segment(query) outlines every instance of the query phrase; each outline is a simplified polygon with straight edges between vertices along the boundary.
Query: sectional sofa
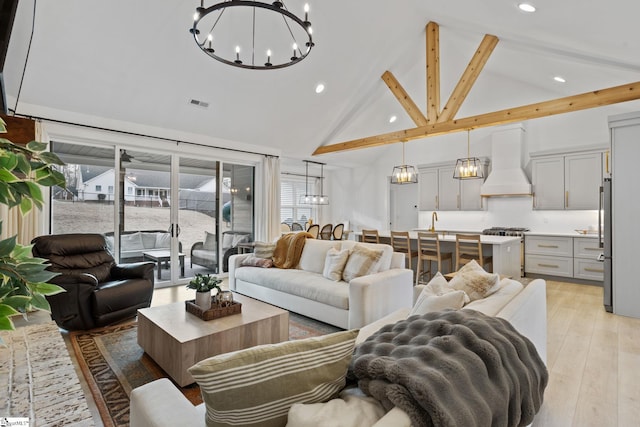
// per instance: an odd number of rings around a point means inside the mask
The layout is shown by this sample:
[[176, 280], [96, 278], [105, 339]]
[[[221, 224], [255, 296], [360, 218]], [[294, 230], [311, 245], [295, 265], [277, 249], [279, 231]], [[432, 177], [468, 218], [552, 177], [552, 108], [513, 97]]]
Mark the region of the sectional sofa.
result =
[[[547, 334], [546, 311], [546, 283], [540, 279], [534, 280], [525, 287], [513, 280], [504, 279], [500, 284], [498, 291], [485, 298], [474, 301], [466, 307], [488, 315], [500, 317], [510, 322], [516, 329], [533, 343], [542, 360], [546, 363]], [[131, 391], [131, 427], [158, 427], [180, 425], [205, 426], [205, 404], [193, 406], [175, 386], [167, 379], [160, 379]], [[410, 312], [410, 308], [402, 308], [360, 329], [356, 341], [361, 342], [383, 326], [406, 318]], [[389, 411], [375, 423], [373, 427], [410, 427], [410, 420], [405, 412], [396, 407]], [[422, 288], [417, 287], [416, 292]]]
[[364, 249], [382, 252], [377, 267], [369, 274], [351, 279], [348, 283], [343, 280], [334, 281], [323, 275], [328, 252], [332, 249], [339, 251], [347, 249], [351, 250], [356, 246], [356, 241], [342, 240], [336, 241], [312, 239], [307, 239], [300, 258], [298, 268], [292, 269], [266, 268], [243, 266], [243, 262], [251, 254], [244, 254], [232, 256], [229, 263], [229, 289], [233, 291], [345, 329], [359, 328], [381, 318], [397, 309], [411, 307], [413, 303], [413, 275], [411, 270], [405, 268], [405, 254], [394, 253], [390, 245], [358, 243]]

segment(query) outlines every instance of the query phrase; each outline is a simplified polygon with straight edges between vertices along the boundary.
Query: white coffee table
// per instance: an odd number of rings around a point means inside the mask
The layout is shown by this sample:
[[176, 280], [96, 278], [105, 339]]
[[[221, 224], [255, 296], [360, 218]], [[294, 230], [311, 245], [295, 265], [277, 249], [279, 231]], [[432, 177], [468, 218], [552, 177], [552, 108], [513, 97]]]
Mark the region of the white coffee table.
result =
[[242, 313], [206, 321], [186, 311], [184, 302], [181, 302], [138, 310], [138, 319], [137, 342], [152, 359], [181, 387], [195, 382], [187, 369], [202, 360], [215, 355], [247, 348], [262, 344], [276, 343], [288, 340], [289, 334], [289, 314], [286, 310], [234, 293], [234, 300], [242, 303]]

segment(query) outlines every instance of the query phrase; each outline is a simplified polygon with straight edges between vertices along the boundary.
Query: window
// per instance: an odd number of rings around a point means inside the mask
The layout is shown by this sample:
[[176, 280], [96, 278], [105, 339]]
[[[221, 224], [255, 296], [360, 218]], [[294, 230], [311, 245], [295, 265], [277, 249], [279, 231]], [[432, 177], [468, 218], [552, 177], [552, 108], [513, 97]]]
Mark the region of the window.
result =
[[305, 180], [296, 179], [283, 175], [281, 178], [281, 221], [291, 226], [293, 222], [297, 222], [305, 228], [304, 224], [310, 219], [317, 221], [316, 210], [316, 206], [301, 204], [299, 202], [301, 197], [307, 193]]
[[102, 186], [100, 185], [95, 185], [95, 191], [98, 192], [102, 191]]
[[127, 194], [132, 195], [133, 193], [133, 187], [127, 187]]
[[114, 186], [110, 185], [109, 187], [108, 185], [108, 192], [109, 194], [113, 194], [114, 190]]

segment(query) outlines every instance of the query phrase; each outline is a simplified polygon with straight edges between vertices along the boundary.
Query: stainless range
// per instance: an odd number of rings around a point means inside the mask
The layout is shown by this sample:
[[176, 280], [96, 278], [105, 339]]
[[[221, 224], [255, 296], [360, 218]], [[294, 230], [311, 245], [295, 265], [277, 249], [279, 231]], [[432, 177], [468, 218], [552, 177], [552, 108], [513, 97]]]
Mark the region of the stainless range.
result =
[[524, 240], [525, 232], [530, 231], [528, 228], [518, 227], [493, 227], [483, 230], [482, 234], [487, 235], [506, 236], [510, 236], [521, 237], [521, 276], [524, 277]]

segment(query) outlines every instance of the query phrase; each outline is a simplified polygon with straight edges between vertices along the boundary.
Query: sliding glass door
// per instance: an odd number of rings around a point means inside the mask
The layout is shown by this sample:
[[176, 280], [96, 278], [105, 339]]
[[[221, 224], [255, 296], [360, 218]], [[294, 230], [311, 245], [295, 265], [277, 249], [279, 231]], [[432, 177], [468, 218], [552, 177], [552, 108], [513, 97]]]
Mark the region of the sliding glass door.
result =
[[254, 167], [221, 162], [212, 158], [180, 155], [175, 153], [152, 153], [134, 148], [106, 147], [54, 142], [51, 149], [67, 164], [59, 169], [67, 178], [67, 189], [53, 188], [51, 194], [51, 233], [100, 233], [105, 235], [107, 245], [120, 263], [147, 261], [155, 263], [155, 283], [160, 287], [186, 282], [196, 274], [221, 274], [228, 271], [228, 257], [241, 249], [242, 244], [253, 240], [254, 224]]

